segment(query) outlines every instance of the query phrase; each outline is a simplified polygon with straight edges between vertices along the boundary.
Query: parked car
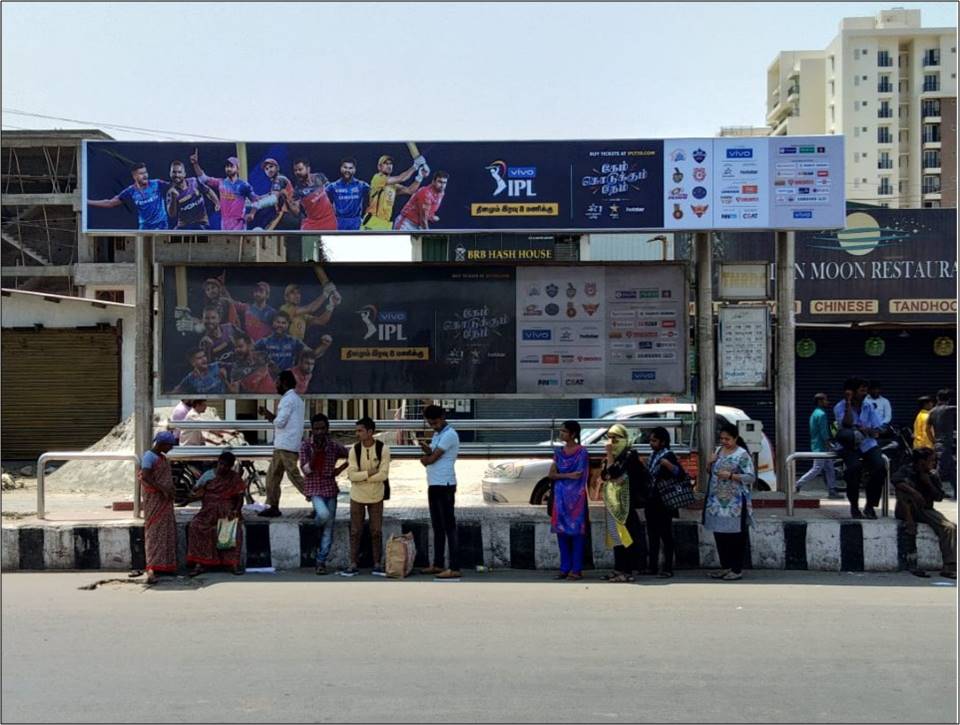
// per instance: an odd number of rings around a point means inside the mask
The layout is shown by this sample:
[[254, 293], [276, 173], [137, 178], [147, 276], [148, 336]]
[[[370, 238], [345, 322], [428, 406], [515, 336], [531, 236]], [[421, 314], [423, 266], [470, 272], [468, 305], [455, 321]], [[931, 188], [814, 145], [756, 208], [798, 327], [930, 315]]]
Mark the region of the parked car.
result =
[[[631, 421], [658, 419], [676, 419], [680, 422], [665, 426], [670, 431], [672, 446], [686, 469], [695, 477], [698, 467], [696, 413], [696, 403], [657, 403], [620, 406], [606, 413], [602, 418], [621, 423], [631, 432], [632, 445], [643, 454], [650, 454], [647, 438], [650, 429], [631, 426]], [[529, 504], [543, 504], [551, 482], [547, 477], [552, 461], [547, 458], [529, 458], [490, 463], [482, 481], [483, 500], [492, 503]], [[772, 490], [776, 490], [776, 480], [771, 446], [765, 435], [760, 451], [750, 451], [757, 455], [758, 478]], [[717, 425], [750, 419], [742, 409], [725, 406], [716, 406]], [[606, 428], [591, 428], [582, 431], [581, 442], [585, 445], [601, 445]], [[591, 481], [595, 482], [591, 489], [596, 490], [595, 480], [601, 466], [601, 454], [591, 454]], [[544, 441], [542, 446], [561, 445], [557, 442]]]

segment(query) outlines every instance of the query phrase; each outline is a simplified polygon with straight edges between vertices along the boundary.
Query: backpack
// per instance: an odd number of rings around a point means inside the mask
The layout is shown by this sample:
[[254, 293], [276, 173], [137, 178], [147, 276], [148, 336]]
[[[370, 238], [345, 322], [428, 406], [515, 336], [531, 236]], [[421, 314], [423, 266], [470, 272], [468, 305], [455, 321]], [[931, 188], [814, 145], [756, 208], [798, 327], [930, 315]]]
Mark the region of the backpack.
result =
[[[379, 440], [375, 440], [375, 454], [379, 466], [379, 464], [382, 458], [382, 454], [384, 443]], [[385, 501], [390, 499], [390, 491], [389, 478], [383, 482], [384, 490], [383, 500]], [[358, 467], [359, 469], [360, 461], [361, 443], [357, 442], [354, 446], [354, 452]]]

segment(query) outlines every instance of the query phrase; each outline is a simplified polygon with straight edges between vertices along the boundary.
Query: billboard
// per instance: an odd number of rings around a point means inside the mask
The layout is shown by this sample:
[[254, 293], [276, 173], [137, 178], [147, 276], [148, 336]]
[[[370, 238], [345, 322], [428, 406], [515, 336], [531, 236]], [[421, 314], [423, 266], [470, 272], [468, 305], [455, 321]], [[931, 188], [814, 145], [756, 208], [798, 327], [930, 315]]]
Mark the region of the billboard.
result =
[[733, 139], [689, 139], [474, 142], [212, 143], [92, 141], [84, 142], [83, 228], [86, 233], [121, 234], [144, 232], [159, 234], [309, 234], [533, 232], [566, 232], [731, 229], [821, 229], [842, 226], [844, 196], [842, 136]]
[[309, 265], [165, 266], [163, 272], [160, 342], [160, 395], [173, 397], [260, 398], [275, 394], [275, 381], [281, 369], [293, 370], [300, 393], [310, 397], [485, 397], [547, 395], [577, 398], [608, 394], [675, 393], [686, 391], [687, 291], [683, 265], [672, 263], [621, 264], [615, 265], [540, 266], [351, 264]]

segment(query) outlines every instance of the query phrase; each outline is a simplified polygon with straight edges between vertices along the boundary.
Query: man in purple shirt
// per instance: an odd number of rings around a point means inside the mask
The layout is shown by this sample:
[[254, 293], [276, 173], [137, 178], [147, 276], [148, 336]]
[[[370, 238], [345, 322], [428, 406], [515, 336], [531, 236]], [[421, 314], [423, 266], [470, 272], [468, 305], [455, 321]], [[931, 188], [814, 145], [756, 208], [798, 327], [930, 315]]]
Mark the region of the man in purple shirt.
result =
[[207, 185], [218, 192], [221, 218], [221, 230], [242, 231], [246, 229], [244, 213], [245, 201], [256, 202], [259, 198], [247, 181], [239, 178], [239, 158], [232, 156], [227, 158], [224, 166], [225, 178], [208, 177], [199, 164], [198, 150], [196, 148], [189, 158], [195, 173], [200, 182]]
[[232, 338], [237, 330], [230, 323], [222, 324], [219, 309], [215, 306], [209, 306], [204, 308], [202, 320], [204, 331], [203, 337], [199, 340], [199, 346], [206, 354], [208, 361], [218, 361], [225, 355], [231, 351], [233, 347]]
[[205, 198], [213, 203], [215, 209], [219, 210], [219, 202], [215, 193], [207, 186], [201, 183], [195, 177], [187, 178], [183, 161], [176, 160], [171, 163], [170, 170], [171, 187], [167, 190], [166, 197], [167, 214], [174, 228], [180, 230], [208, 230], [209, 220], [206, 208]]

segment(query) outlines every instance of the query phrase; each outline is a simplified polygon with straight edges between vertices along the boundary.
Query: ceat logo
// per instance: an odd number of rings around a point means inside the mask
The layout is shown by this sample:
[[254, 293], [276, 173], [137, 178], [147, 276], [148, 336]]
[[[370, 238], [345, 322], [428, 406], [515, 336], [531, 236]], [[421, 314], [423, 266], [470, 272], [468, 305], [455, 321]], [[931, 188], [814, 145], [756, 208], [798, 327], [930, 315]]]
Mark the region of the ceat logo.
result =
[[534, 189], [534, 180], [538, 174], [535, 166], [508, 166], [504, 160], [497, 160], [485, 167], [496, 185], [492, 196], [498, 196], [506, 192], [506, 196], [512, 198], [523, 198], [536, 197], [537, 195]]
[[401, 311], [391, 311], [379, 312], [375, 305], [366, 305], [356, 311], [360, 318], [361, 322], [365, 327], [364, 341], [375, 337], [381, 342], [407, 342], [404, 332], [402, 322], [406, 320], [406, 313]]

